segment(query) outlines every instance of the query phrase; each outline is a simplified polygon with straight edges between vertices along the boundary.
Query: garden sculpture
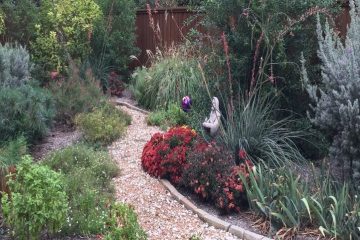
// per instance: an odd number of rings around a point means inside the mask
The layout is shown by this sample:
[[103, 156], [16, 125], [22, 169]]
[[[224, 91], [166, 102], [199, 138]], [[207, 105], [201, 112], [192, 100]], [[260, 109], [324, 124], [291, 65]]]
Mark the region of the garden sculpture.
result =
[[186, 97], [183, 97], [181, 106], [183, 111], [185, 112], [189, 112], [191, 108], [191, 103], [192, 105], [191, 98], [188, 96], [184, 96]]
[[219, 108], [219, 101], [217, 97], [213, 97], [212, 101], [212, 105], [210, 114], [209, 118], [206, 118], [202, 125], [203, 125], [204, 128], [210, 132], [210, 136], [215, 136], [220, 126], [220, 122], [221, 114]]

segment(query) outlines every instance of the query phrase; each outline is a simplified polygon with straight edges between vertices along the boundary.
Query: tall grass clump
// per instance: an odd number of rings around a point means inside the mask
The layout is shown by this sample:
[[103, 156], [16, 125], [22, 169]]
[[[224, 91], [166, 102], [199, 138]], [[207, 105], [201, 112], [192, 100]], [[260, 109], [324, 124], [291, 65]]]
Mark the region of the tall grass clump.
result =
[[163, 53], [158, 51], [152, 60], [152, 66], [148, 68], [144, 67], [137, 69], [133, 75], [131, 87], [137, 100], [141, 106], [152, 110], [162, 108], [167, 108], [172, 103], [179, 104], [184, 96], [189, 95], [195, 100], [201, 94], [201, 75], [197, 65], [197, 60], [182, 48], [178, 49], [170, 49]]
[[302, 162], [304, 158], [299, 151], [294, 142], [295, 140], [304, 136], [303, 131], [295, 131], [290, 129], [292, 121], [289, 117], [281, 120], [275, 120], [273, 117], [275, 111], [276, 111], [274, 99], [269, 96], [263, 96], [258, 90], [247, 99], [243, 98], [236, 104], [235, 109], [226, 111], [226, 115], [223, 126], [220, 130], [220, 140], [230, 149], [237, 153], [241, 149], [246, 151], [253, 161], [263, 161], [269, 164], [280, 166], [293, 162]]
[[11, 165], [15, 165], [21, 161], [22, 156], [26, 155], [27, 151], [27, 144], [26, 140], [24, 136], [20, 136], [20, 137], [7, 141], [4, 145], [0, 145], [0, 167], [6, 167]]

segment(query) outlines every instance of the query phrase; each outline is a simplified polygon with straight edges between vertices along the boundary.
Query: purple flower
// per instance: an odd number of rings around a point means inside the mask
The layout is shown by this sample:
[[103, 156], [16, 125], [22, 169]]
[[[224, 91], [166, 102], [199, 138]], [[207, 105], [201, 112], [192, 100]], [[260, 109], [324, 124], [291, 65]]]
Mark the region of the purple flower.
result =
[[181, 106], [184, 112], [189, 112], [191, 108], [191, 98], [188, 96], [184, 96], [186, 97], [183, 97]]

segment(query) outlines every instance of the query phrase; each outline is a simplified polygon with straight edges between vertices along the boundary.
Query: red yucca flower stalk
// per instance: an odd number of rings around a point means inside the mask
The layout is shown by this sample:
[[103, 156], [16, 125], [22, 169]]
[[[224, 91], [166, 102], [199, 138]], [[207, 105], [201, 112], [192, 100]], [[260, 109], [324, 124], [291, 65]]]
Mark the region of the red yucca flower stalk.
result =
[[[223, 47], [226, 59], [226, 62], [228, 70], [228, 76], [230, 95], [230, 105], [228, 110], [229, 114], [233, 112], [234, 108], [233, 99], [232, 79], [230, 62], [229, 53], [229, 48], [225, 33], [223, 31], [221, 37], [223, 43]], [[230, 119], [232, 119], [231, 116]]]
[[260, 46], [261, 43], [264, 37], [264, 32], [262, 32], [258, 40], [257, 41], [255, 52], [253, 60], [252, 78], [251, 80], [250, 89], [250, 93], [252, 92], [254, 87], [255, 87], [256, 82], [255, 78], [255, 74], [256, 62], [259, 54]]

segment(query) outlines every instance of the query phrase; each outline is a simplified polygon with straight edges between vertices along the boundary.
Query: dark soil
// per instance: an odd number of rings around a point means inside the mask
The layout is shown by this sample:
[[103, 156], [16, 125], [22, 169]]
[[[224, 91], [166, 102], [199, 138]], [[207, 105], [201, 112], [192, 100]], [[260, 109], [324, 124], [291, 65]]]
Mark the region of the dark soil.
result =
[[56, 124], [43, 140], [37, 144], [31, 147], [30, 152], [34, 159], [39, 160], [45, 156], [49, 153], [55, 150], [61, 149], [68, 146], [72, 145], [80, 140], [81, 136], [81, 133], [73, 127], [63, 124]]
[[[203, 210], [210, 214], [219, 218], [233, 225], [235, 225], [255, 233], [270, 237], [272, 236], [268, 236], [268, 231], [269, 223], [261, 220], [261, 218], [249, 210], [243, 210], [238, 213], [234, 212], [233, 213], [225, 214], [215, 207], [212, 203], [206, 202], [201, 201], [197, 195], [182, 187], [176, 187], [179, 192], [193, 202], [198, 208]], [[295, 237], [288, 239], [299, 240], [305, 240], [328, 239], [326, 238], [320, 238], [318, 235], [304, 233], [300, 233]], [[309, 233], [312, 231], [309, 229]]]

